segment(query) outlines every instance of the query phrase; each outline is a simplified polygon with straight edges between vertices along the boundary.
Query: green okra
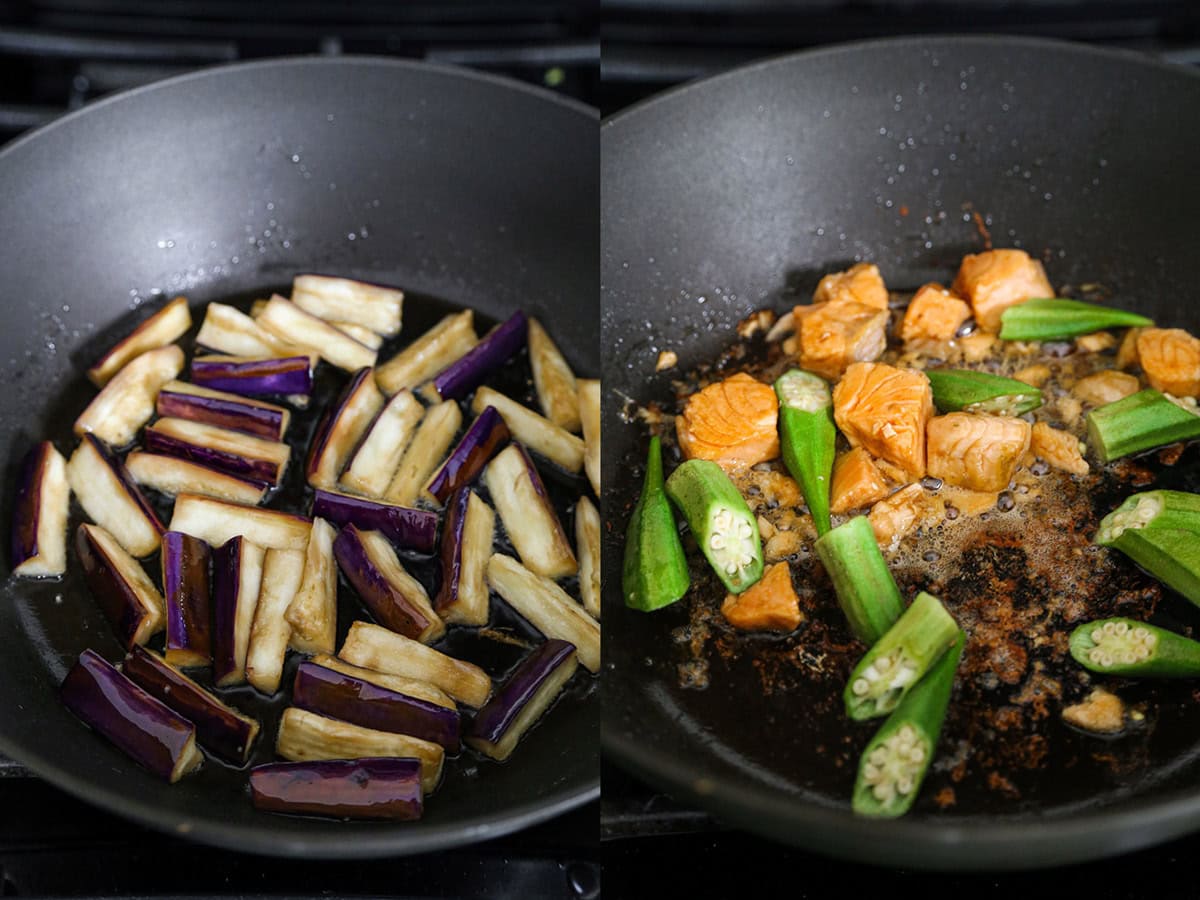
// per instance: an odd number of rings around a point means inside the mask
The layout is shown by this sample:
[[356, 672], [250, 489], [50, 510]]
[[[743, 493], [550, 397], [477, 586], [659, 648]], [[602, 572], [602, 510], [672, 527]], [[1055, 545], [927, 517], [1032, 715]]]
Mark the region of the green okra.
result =
[[672, 604], [684, 596], [690, 583], [687, 563], [672, 511], [664, 490], [660, 438], [651, 437], [643, 489], [631, 516], [627, 530], [623, 564], [623, 589], [626, 606], [644, 611], [651, 611]]
[[891, 713], [904, 696], [931, 668], [954, 642], [960, 631], [957, 624], [938, 598], [922, 591], [889, 630], [875, 643], [854, 668], [844, 691], [844, 700], [848, 716], [858, 721]]
[[872, 526], [866, 516], [855, 516], [815, 541], [815, 549], [833, 583], [840, 606], [854, 634], [869, 647], [879, 640], [900, 617], [903, 611], [903, 602], [898, 588], [879, 549]]
[[1200, 643], [1156, 626], [1120, 617], [1086, 623], [1076, 628], [1070, 636], [1069, 647], [1074, 659], [1092, 672], [1133, 677], [1200, 677]]
[[932, 369], [925, 372], [931, 385], [933, 401], [939, 412], [943, 414], [956, 411], [1000, 415], [1018, 416], [1043, 405], [1043, 396], [1040, 389], [1017, 380], [978, 371], [961, 369]]
[[831, 394], [827, 382], [815, 374], [793, 369], [783, 374], [773, 385], [779, 401], [779, 427], [783, 459], [788, 470], [799, 485], [814, 522], [819, 537], [831, 530], [830, 502], [831, 477], [836, 448], [836, 426], [833, 419]]
[[1200, 495], [1170, 490], [1155, 490], [1131, 495], [1116, 509], [1102, 519], [1095, 538], [1097, 544], [1119, 550], [1152, 575], [1200, 607]]
[[1019, 341], [1039, 341], [1062, 340], [1110, 328], [1152, 326], [1152, 319], [1123, 310], [1062, 298], [1030, 299], [1004, 310], [1001, 316], [1000, 339]]
[[907, 693], [868, 744], [860, 759], [858, 774], [852, 796], [852, 808], [856, 814], [877, 817], [897, 817], [908, 811], [916, 798], [934, 755], [952, 692], [955, 676], [965, 642], [965, 637], [960, 630], [950, 647], [915, 686]]
[[1119, 400], [1094, 409], [1087, 416], [1089, 442], [1104, 463], [1126, 456], [1175, 442], [1200, 438], [1200, 410], [1191, 398], [1177, 399], [1153, 389], [1145, 389]]
[[681, 464], [666, 481], [666, 493], [685, 518], [701, 550], [720, 579], [731, 593], [741, 593], [757, 582], [763, 574], [763, 553], [756, 519], [740, 493], [719, 465], [709, 460], [694, 459]]

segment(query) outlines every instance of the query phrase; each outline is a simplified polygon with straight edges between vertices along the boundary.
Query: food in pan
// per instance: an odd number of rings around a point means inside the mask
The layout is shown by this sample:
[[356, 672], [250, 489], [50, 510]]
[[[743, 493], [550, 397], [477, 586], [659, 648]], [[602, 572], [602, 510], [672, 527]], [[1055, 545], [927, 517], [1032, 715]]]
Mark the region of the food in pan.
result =
[[[174, 783], [200, 766], [205, 755], [243, 770], [270, 753], [259, 741], [260, 722], [236, 707], [247, 690], [288, 700], [272, 751], [287, 762], [265, 762], [247, 771], [254, 806], [293, 815], [418, 819], [452, 757], [521, 761], [518, 743], [567, 690], [579, 662], [593, 673], [599, 668], [599, 517], [582, 472], [599, 436], [577, 434], [599, 414], [545, 328], [518, 312], [481, 337], [472, 310], [455, 313], [415, 340], [401, 339], [403, 292], [343, 278], [300, 274], [289, 297], [275, 295], [249, 309], [213, 302], [202, 313], [194, 351], [181, 342], [193, 324], [187, 300], [177, 297], [117, 344], [87, 375], [101, 389], [74, 424], [79, 443], [66, 460], [48, 440], [35, 445], [25, 460], [13, 514], [12, 561], [16, 577], [57, 577], [76, 565], [126, 656], [112, 664], [97, 646], [82, 653], [62, 685], [62, 700], [76, 715], [151, 771]], [[489, 671], [432, 645], [460, 627], [475, 629], [475, 640], [524, 649]], [[528, 623], [536, 640], [495, 630], [502, 602]], [[564, 483], [578, 499], [573, 533], [560, 520]], [[339, 393], [322, 403], [327, 365], [345, 371]], [[72, 494], [85, 514], [68, 543]], [[518, 385], [529, 382], [540, 411], [524, 406]], [[303, 657], [291, 676], [284, 672], [292, 651]]]

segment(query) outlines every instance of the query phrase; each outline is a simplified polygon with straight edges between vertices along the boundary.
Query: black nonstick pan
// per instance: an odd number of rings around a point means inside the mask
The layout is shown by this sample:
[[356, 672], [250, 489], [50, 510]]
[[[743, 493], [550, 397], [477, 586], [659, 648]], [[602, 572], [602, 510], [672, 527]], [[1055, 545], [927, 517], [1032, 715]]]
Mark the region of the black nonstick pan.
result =
[[[949, 868], [993, 868], [1049, 865], [1117, 853], [1200, 827], [1200, 761], [1194, 686], [1121, 687], [1147, 710], [1148, 727], [1109, 743], [1071, 730], [1059, 720], [1062, 704], [1047, 681], [1034, 682], [1036, 650], [1019, 680], [959, 686], [997, 708], [1012, 706], [1021, 727], [967, 730], [951, 715], [936, 765], [914, 810], [903, 821], [879, 822], [854, 818], [848, 803], [859, 751], [873, 729], [854, 729], [823, 694], [800, 674], [805, 640], [696, 635], [688, 599], [652, 616], [624, 609], [619, 588], [623, 530], [639, 484], [647, 429], [628, 415], [636, 407], [674, 409], [673, 380], [735, 343], [737, 322], [762, 306], [782, 312], [809, 298], [819, 276], [863, 258], [878, 263], [890, 288], [910, 291], [926, 281], [951, 279], [962, 256], [986, 246], [1020, 246], [1044, 260], [1054, 285], [1101, 285], [1112, 303], [1144, 312], [1164, 324], [1200, 329], [1195, 217], [1200, 201], [1193, 150], [1200, 138], [1200, 76], [1138, 57], [1038, 40], [939, 37], [859, 44], [785, 57], [684, 87], [616, 116], [602, 127], [602, 339], [606, 349], [605, 470], [606, 485], [604, 749], [619, 763], [659, 786], [746, 828], [843, 857], [892, 865]], [[982, 549], [966, 566], [999, 610], [1038, 599], [1032, 549]], [[1200, 618], [1179, 596], [1154, 594], [1128, 566], [1081, 597], [1104, 609], [1122, 590], [1141, 591], [1178, 629], [1194, 629]], [[685, 669], [693, 641], [708, 642], [707, 687], [699, 690]], [[1167, 486], [1197, 489], [1197, 457], [1192, 447], [1171, 471]], [[1067, 666], [1046, 670], [1066, 698], [1080, 692]], [[678, 353], [678, 368], [654, 372], [661, 350]]]
[[[578, 372], [599, 375], [597, 283], [598, 125], [594, 111], [503, 80], [451, 69], [388, 60], [292, 60], [208, 70], [100, 102], [13, 144], [0, 153], [0, 262], [3, 327], [0, 331], [0, 453], [7, 460], [4, 521], [9, 522], [16, 463], [33, 441], [49, 436], [70, 452], [70, 422], [94, 392], [82, 375], [87, 365], [164, 298], [185, 293], [195, 306], [222, 298], [243, 302], [287, 286], [297, 271], [330, 272], [405, 288], [405, 335], [416, 336], [452, 307], [472, 306], [484, 327], [521, 307], [542, 319]], [[322, 857], [412, 853], [486, 839], [555, 815], [597, 796], [599, 789], [599, 697], [589, 679], [580, 679], [507, 764], [465, 759], [454, 763], [421, 822], [396, 825], [309, 820], [256, 813], [245, 791], [245, 775], [208, 762], [199, 774], [171, 787], [156, 780], [77, 722], [58, 701], [57, 685], [79, 652], [90, 645], [114, 661], [121, 652], [76, 576], [56, 585], [6, 580], [0, 606], [0, 751], [88, 801], [160, 829], [245, 851]], [[279, 708], [246, 695], [245, 705], [266, 719], [257, 761], [269, 760]], [[479, 650], [496, 673], [514, 662], [521, 650], [493, 642], [495, 650]], [[579, 485], [560, 484], [556, 496], [578, 495]]]

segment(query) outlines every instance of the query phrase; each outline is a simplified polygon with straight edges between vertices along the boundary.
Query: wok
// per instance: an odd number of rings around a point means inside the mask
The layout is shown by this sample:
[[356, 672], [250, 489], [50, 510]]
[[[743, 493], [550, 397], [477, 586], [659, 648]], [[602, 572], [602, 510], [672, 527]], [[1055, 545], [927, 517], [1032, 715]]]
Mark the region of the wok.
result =
[[[451, 69], [392, 61], [347, 58], [290, 60], [219, 68], [149, 86], [96, 104], [18, 141], [0, 153], [0, 240], [4, 325], [0, 332], [0, 453], [8, 460], [4, 517], [8, 522], [17, 462], [33, 441], [48, 436], [70, 452], [70, 423], [93, 393], [81, 373], [163, 295], [186, 293], [196, 306], [212, 299], [260, 297], [308, 269], [405, 287], [405, 337], [416, 336], [452, 306], [474, 306], [484, 325], [521, 307], [541, 318], [579, 372], [598, 374], [596, 279], [598, 172], [595, 115], [582, 106], [500, 79]], [[582, 679], [506, 766], [461, 758], [419, 823], [378, 825], [270, 816], [251, 809], [244, 776], [210, 761], [199, 774], [171, 787], [156, 780], [75, 720], [58, 702], [57, 685], [80, 651], [91, 645], [113, 661], [121, 652], [75, 572], [59, 584], [6, 581], [0, 614], [0, 750], [72, 794], [153, 827], [231, 848], [274, 854], [348, 857], [419, 852], [493, 837], [560, 813], [599, 794], [598, 699]], [[255, 761], [270, 759], [280, 704], [259, 702], [247, 689], [233, 701], [265, 718]], [[521, 651], [496, 649], [488, 662], [503, 668]], [[315, 411], [297, 424], [310, 429]]]
[[[952, 722], [944, 733], [936, 766], [912, 814], [892, 823], [854, 818], [848, 808], [857, 755], [874, 727], [854, 729], [795, 678], [791, 689], [764, 690], [770, 660], [795, 643], [741, 637], [748, 649], [733, 660], [713, 659], [707, 690], [682, 689], [676, 667], [686, 658], [688, 600], [652, 616], [624, 609], [619, 588], [623, 533], [646, 453], [645, 428], [628, 420], [629, 401], [673, 406], [671, 379], [714, 357], [735, 340], [734, 325], [754, 309], [807, 302], [820, 274], [865, 258], [879, 264], [890, 289], [912, 290], [929, 279], [949, 282], [963, 254], [983, 249], [976, 212], [998, 246], [1020, 246], [1046, 261], [1053, 284], [1101, 283], [1116, 302], [1168, 324], [1200, 329], [1200, 313], [1190, 298], [1200, 277], [1194, 222], [1200, 191], [1189, 149], [1200, 139], [1200, 77], [1136, 56], [1041, 40], [1002, 38], [935, 38], [863, 43], [779, 58], [681, 88], [616, 116], [602, 125], [602, 340], [607, 349], [604, 481], [606, 485], [604, 752], [659, 787], [747, 829], [843, 857], [894, 865], [951, 868], [1033, 867], [1108, 855], [1165, 839], [1200, 826], [1200, 752], [1190, 687], [1144, 688], [1154, 722], [1145, 734], [1107, 743], [1066, 730], [1055, 703], [1022, 734], [1049, 747], [1041, 766], [1013, 774], [1020, 796], [982, 786], [978, 753], [1012, 745], [1015, 737], [996, 732], [965, 748]], [[1181, 598], [1165, 595], [1157, 607], [1179, 627], [1195, 627], [1200, 620]], [[1198, 488], [1194, 449], [1172, 471], [1171, 487]], [[957, 803], [940, 811], [931, 796], [945, 785], [957, 789]], [[660, 349], [678, 353], [678, 369], [654, 373]], [[967, 760], [962, 785], [946, 772], [962, 752]], [[1017, 687], [992, 694], [997, 705], [1010, 703]]]

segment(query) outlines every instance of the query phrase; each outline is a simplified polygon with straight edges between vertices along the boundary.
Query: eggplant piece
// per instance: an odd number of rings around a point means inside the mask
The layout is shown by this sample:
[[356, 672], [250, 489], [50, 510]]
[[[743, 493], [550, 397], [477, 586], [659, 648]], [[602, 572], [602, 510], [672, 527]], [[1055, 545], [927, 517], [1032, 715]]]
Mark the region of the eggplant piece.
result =
[[601, 616], [601, 526], [600, 515], [594, 504], [585, 496], [581, 496], [575, 509], [576, 551], [579, 561], [579, 576], [580, 590], [583, 606], [592, 617], [599, 620]]
[[290, 647], [305, 653], [333, 653], [335, 648], [337, 615], [337, 567], [333, 552], [336, 530], [323, 518], [315, 518], [305, 556], [304, 570], [299, 588], [288, 606], [285, 617], [291, 628]]
[[345, 321], [364, 327], [379, 335], [394, 336], [401, 331], [403, 292], [399, 289], [343, 278], [311, 274], [296, 275], [292, 284], [291, 302], [304, 311], [327, 321]]
[[459, 443], [431, 479], [427, 489], [430, 495], [440, 504], [444, 504], [451, 494], [472, 484], [500, 447], [510, 440], [510, 432], [504, 420], [496, 409], [489, 407], [484, 409], [472, 423]]
[[12, 570], [15, 575], [26, 577], [57, 576], [66, 571], [66, 535], [68, 524], [70, 490], [65, 460], [50, 441], [41, 441], [25, 456], [21, 468], [13, 511], [11, 539]]
[[340, 527], [351, 523], [364, 531], [380, 532], [396, 546], [430, 554], [436, 545], [437, 516], [432, 512], [354, 496], [334, 491], [316, 490], [311, 513], [327, 519]]
[[586, 447], [585, 452], [584, 467], [596, 497], [600, 496], [601, 484], [601, 381], [594, 379], [581, 379], [577, 381], [578, 389], [582, 431]]
[[155, 774], [173, 783], [199, 766], [203, 757], [196, 745], [195, 726], [139, 687], [93, 650], [85, 650], [62, 682], [60, 693], [64, 705], [87, 725], [102, 735], [141, 765]]
[[88, 516], [111, 533], [127, 551], [138, 557], [148, 556], [159, 548], [164, 527], [121, 463], [101, 441], [91, 434], [86, 434], [67, 465], [67, 473], [71, 488]]
[[494, 554], [489, 561], [487, 576], [489, 585], [518, 613], [547, 638], [555, 638], [568, 641], [575, 646], [581, 663], [593, 673], [599, 670], [601, 659], [601, 629], [599, 623], [592, 619], [583, 608], [554, 582], [530, 571], [513, 558], [503, 554]]
[[229, 706], [182, 673], [157, 654], [140, 646], [134, 646], [122, 664], [122, 673], [135, 684], [193, 724], [198, 742], [216, 756], [235, 766], [244, 765], [248, 760], [261, 726], [256, 720]]
[[341, 485], [349, 490], [376, 498], [383, 497], [424, 414], [424, 408], [409, 391], [400, 391], [392, 397], [366, 433], [340, 480]]
[[500, 414], [512, 435], [513, 439], [520, 442], [571, 473], [578, 473], [583, 467], [585, 448], [584, 440], [497, 391], [482, 385], [476, 392], [472, 402], [472, 410], [480, 415], [490, 408]]
[[125, 462], [126, 468], [133, 481], [140, 486], [148, 487], [170, 496], [186, 493], [200, 494], [241, 504], [256, 505], [262, 501], [268, 489], [265, 483], [247, 480], [173, 456], [134, 451], [127, 456]]
[[212, 661], [212, 622], [210, 596], [211, 551], [204, 541], [181, 532], [169, 531], [163, 535], [161, 559], [163, 594], [165, 602], [167, 631], [165, 657], [170, 664], [182, 667], [209, 666]]
[[389, 396], [406, 389], [414, 389], [455, 362], [472, 349], [478, 342], [473, 323], [473, 311], [469, 309], [445, 317], [397, 355], [378, 367], [376, 378], [381, 389]]
[[577, 573], [578, 564], [568, 540], [534, 464], [520, 444], [513, 443], [492, 460], [485, 471], [484, 481], [511, 541], [526, 567], [537, 574], [552, 578], [568, 577]]
[[[365, 681], [382, 688], [415, 697], [432, 704], [451, 710], [458, 710], [455, 700], [442, 690], [429, 682], [357, 666], [329, 654], [316, 654], [311, 661], [325, 668]], [[383, 630], [387, 634], [394, 634]]]
[[460, 744], [460, 719], [457, 709], [450, 709], [407, 694], [381, 687], [369, 681], [307, 661], [301, 663], [297, 670], [293, 688], [292, 702], [295, 707], [367, 728], [408, 735], [441, 745], [448, 752], [457, 754]]
[[567, 641], [549, 640], [524, 659], [487, 704], [476, 716], [466, 740], [468, 744], [491, 758], [502, 761], [508, 758], [522, 737], [549, 708], [576, 671], [578, 663], [575, 647]]
[[437, 375], [433, 380], [434, 388], [441, 399], [461, 399], [480, 385], [491, 373], [505, 364], [526, 342], [527, 330], [527, 320], [524, 313], [519, 310], [508, 319], [490, 331], [468, 352]]
[[285, 340], [319, 356], [331, 364], [348, 372], [354, 372], [361, 368], [374, 366], [377, 352], [361, 344], [322, 319], [308, 313], [281, 296], [275, 295], [268, 302], [256, 322], [281, 340]]
[[235, 536], [212, 551], [213, 663], [212, 678], [219, 688], [244, 683], [246, 661], [251, 633], [261, 589], [265, 550], [245, 537]]
[[402, 506], [411, 506], [415, 504], [452, 443], [462, 423], [462, 413], [456, 401], [443, 401], [428, 409], [414, 437], [404, 455], [386, 491], [384, 499]]
[[135, 330], [115, 345], [94, 365], [87, 372], [87, 377], [97, 388], [102, 388], [131, 361], [149, 351], [171, 344], [190, 329], [192, 321], [187, 298], [179, 295], [162, 308], [138, 325]]
[[313, 356], [296, 354], [289, 356], [274, 356], [250, 358], [214, 355], [194, 357], [191, 364], [191, 381], [207, 388], [246, 396], [285, 395], [292, 402], [302, 406], [307, 404], [313, 383]]
[[528, 340], [529, 354], [534, 383], [539, 403], [546, 417], [555, 425], [573, 433], [578, 433], [581, 427], [575, 375], [561, 352], [537, 319], [530, 318], [528, 328]]
[[388, 629], [429, 644], [445, 634], [445, 625], [433, 610], [423, 586], [404, 569], [387, 539], [378, 531], [365, 531], [350, 523], [341, 531], [334, 543], [334, 552], [340, 568], [373, 616]]
[[426, 682], [433, 685], [460, 702], [479, 709], [486, 703], [492, 688], [491, 678], [482, 669], [468, 662], [454, 658], [412, 639], [367, 622], [356, 621], [352, 625], [339, 653], [341, 659], [356, 666]]
[[143, 440], [147, 451], [181, 458], [246, 480], [278, 485], [286, 469], [290, 455], [289, 445], [218, 427], [184, 419], [166, 418], [158, 420], [144, 431]]
[[290, 355], [302, 352], [298, 347], [265, 330], [252, 318], [234, 307], [218, 303], [208, 303], [202, 326], [196, 338], [197, 345], [218, 353], [239, 357], [273, 357]]
[[309, 762], [270, 763], [254, 767], [249, 776], [252, 803], [256, 809], [283, 814], [324, 816], [347, 819], [418, 820], [423, 813], [423, 795], [421, 783], [421, 761], [409, 758], [361, 758], [350, 760], [324, 760]]
[[279, 690], [284, 662], [291, 634], [291, 627], [285, 618], [288, 606], [298, 590], [304, 573], [305, 553], [301, 551], [268, 549], [264, 559], [260, 592], [250, 633], [245, 670], [247, 681], [260, 692], [271, 695]]
[[180, 494], [177, 498], [170, 526], [172, 531], [181, 531], [204, 540], [212, 546], [219, 545], [238, 535], [251, 536], [256, 543], [265, 548], [302, 551], [307, 549], [312, 522], [306, 517], [270, 509], [262, 509], [191, 494]]
[[158, 416], [184, 419], [229, 429], [272, 441], [282, 440], [290, 422], [291, 412], [284, 407], [222, 391], [213, 390], [184, 382], [172, 381], [162, 387], [157, 395], [156, 410]]
[[112, 627], [121, 646], [127, 650], [137, 644], [143, 644], [165, 627], [165, 602], [138, 561], [128, 554], [114, 537], [102, 527], [84, 523], [76, 531], [76, 549], [89, 591]]
[[108, 444], [119, 447], [130, 443], [136, 436], [138, 431], [154, 414], [157, 394], [162, 386], [175, 379], [183, 368], [184, 356], [179, 346], [171, 345], [146, 352], [132, 361], [112, 378], [75, 421], [73, 430], [78, 437], [91, 432]]
[[382, 347], [383, 341], [382, 336], [360, 325], [350, 322], [331, 320], [330, 324], [365, 346], [372, 350], [377, 351]]
[[375, 382], [372, 369], [365, 368], [356, 372], [335, 403], [326, 409], [318, 425], [311, 443], [306, 463], [306, 477], [309, 484], [317, 488], [333, 488], [337, 483], [340, 475], [363, 435], [383, 407], [384, 399]]
[[489, 611], [489, 593], [486, 581], [486, 568], [493, 549], [495, 516], [490, 507], [468, 488], [460, 488], [449, 500], [440, 550], [441, 586], [433, 607], [447, 623], [478, 626], [487, 624]]

